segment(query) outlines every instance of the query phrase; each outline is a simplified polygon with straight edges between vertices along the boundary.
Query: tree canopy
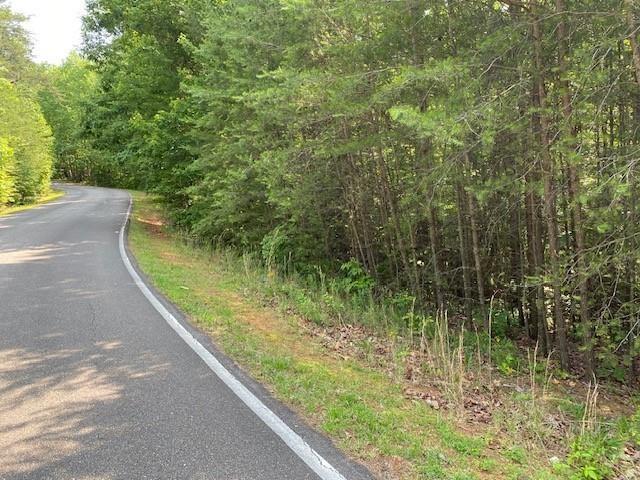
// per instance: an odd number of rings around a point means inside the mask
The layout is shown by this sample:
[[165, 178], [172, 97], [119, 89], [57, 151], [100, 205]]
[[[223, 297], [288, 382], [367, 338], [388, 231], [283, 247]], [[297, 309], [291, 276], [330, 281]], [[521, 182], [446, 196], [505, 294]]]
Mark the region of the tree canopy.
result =
[[0, 206], [31, 201], [49, 189], [53, 159], [51, 130], [43, 116], [36, 96], [38, 71], [29, 58], [30, 52], [29, 38], [22, 25], [25, 19], [11, 11], [2, 0], [0, 4]]

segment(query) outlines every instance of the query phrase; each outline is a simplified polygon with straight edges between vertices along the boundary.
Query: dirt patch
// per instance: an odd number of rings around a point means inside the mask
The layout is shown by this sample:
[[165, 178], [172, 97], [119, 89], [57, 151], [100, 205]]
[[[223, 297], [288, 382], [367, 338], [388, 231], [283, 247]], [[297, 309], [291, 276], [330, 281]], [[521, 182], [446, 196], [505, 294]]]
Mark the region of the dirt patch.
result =
[[144, 218], [136, 216], [135, 220], [141, 224], [147, 232], [151, 234], [162, 238], [166, 238], [167, 234], [165, 231], [165, 224], [160, 217], [149, 216], [147, 215]]
[[407, 478], [410, 476], [411, 466], [409, 462], [397, 456], [389, 457], [382, 457], [378, 456], [369, 462], [369, 468], [377, 475], [375, 476], [381, 480], [395, 480], [399, 478]]

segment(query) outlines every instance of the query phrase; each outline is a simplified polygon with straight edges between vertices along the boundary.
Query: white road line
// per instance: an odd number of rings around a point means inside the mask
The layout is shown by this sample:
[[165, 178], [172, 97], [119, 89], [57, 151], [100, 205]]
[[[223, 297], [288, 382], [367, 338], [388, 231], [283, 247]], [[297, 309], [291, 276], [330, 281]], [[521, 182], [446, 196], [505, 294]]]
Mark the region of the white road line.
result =
[[192, 336], [164, 306], [146, 285], [134, 268], [126, 252], [124, 240], [126, 227], [130, 217], [132, 202], [131, 196], [125, 220], [119, 234], [119, 248], [122, 259], [129, 273], [136, 284], [148, 300], [173, 329], [209, 367], [272, 431], [278, 435], [293, 452], [323, 480], [347, 480], [336, 469], [250, 391], [230, 372], [197, 340]]

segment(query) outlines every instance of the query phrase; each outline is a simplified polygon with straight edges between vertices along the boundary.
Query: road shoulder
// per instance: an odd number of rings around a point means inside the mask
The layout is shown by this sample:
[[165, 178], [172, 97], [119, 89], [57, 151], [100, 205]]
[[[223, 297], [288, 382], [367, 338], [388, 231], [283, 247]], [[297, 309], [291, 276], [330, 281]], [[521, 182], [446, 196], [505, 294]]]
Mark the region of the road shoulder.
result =
[[[130, 246], [138, 264], [153, 286], [184, 312], [198, 334], [212, 338], [220, 349], [249, 373], [243, 377], [257, 392], [266, 391], [266, 398], [272, 395], [294, 412], [290, 418], [302, 417], [306, 423], [327, 436], [353, 459], [364, 464], [378, 478], [434, 478], [445, 479], [476, 478], [480, 471], [483, 479], [512, 478], [542, 470], [537, 462], [524, 462], [520, 457], [512, 459], [495, 445], [494, 436], [481, 432], [460, 431], [447, 417], [424, 402], [407, 397], [403, 387], [404, 371], [391, 365], [375, 366], [365, 358], [347, 354], [348, 350], [328, 348], [323, 327], [314, 324], [286, 305], [274, 301], [275, 296], [261, 295], [274, 285], [268, 273], [257, 268], [250, 257], [239, 258], [231, 253], [192, 245], [167, 226], [161, 206], [145, 195], [136, 193], [129, 237]], [[402, 364], [402, 352], [398, 352], [398, 365]], [[249, 379], [256, 378], [265, 388]], [[530, 478], [555, 478], [535, 475]]]
[[35, 208], [52, 202], [62, 198], [66, 193], [62, 190], [52, 188], [50, 192], [44, 195], [39, 198], [33, 203], [28, 204], [5, 207], [0, 206], [0, 217], [10, 215]]
[[[363, 465], [343, 454], [328, 437], [315, 430], [317, 426], [307, 417], [301, 418], [300, 411], [288, 402], [283, 404], [283, 399], [255, 369], [249, 367], [241, 356], [229, 351], [212, 329], [211, 323], [193, 313], [190, 305], [174, 294], [171, 280], [178, 282], [174, 285], [184, 292], [190, 292], [191, 288], [184, 285], [180, 277], [170, 277], [169, 285], [158, 276], [152, 258], [173, 270], [174, 265], [163, 261], [162, 256], [154, 258], [154, 251], [147, 248], [159, 240], [169, 248], [181, 247], [180, 242], [168, 235], [156, 236], [158, 226], [148, 222], [149, 197], [134, 192], [133, 208], [126, 228], [127, 240], [125, 244], [126, 255], [134, 270], [154, 298], [151, 302], [157, 301], [161, 304], [155, 309], [166, 311], [161, 315], [171, 317], [167, 321], [181, 337], [192, 337], [198, 345], [192, 348], [208, 364], [207, 360], [198, 352], [200, 345], [206, 350], [205, 355], [212, 354], [214, 362], [219, 362], [222, 369], [227, 371], [253, 396], [262, 404], [258, 409], [267, 409], [265, 416], [257, 415], [282, 439], [280, 429], [267, 419], [274, 414], [285, 424], [284, 428], [304, 443], [312, 454], [306, 456], [290, 445], [298, 440], [283, 439], [305, 463], [319, 463], [321, 468], [313, 468], [322, 479], [347, 478], [351, 480], [370, 480], [372, 476]], [[198, 269], [182, 272], [197, 282]], [[208, 366], [224, 381], [225, 373]], [[227, 301], [226, 297], [218, 295], [220, 301]], [[240, 399], [246, 403], [246, 398], [239, 394]], [[172, 322], [178, 323], [177, 328], [173, 327]], [[339, 474], [330, 473], [334, 468]], [[241, 350], [243, 345], [235, 344]]]

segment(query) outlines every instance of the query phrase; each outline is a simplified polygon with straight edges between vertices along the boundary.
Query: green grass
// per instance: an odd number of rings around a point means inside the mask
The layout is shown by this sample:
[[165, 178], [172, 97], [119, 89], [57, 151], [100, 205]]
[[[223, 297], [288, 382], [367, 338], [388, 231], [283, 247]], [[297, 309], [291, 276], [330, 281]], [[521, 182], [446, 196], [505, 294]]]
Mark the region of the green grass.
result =
[[[280, 399], [302, 414], [310, 423], [330, 436], [344, 451], [367, 464], [375, 471], [391, 470], [393, 478], [455, 480], [556, 478], [546, 472], [545, 459], [527, 453], [508, 439], [503, 447], [495, 448], [499, 438], [494, 435], [460, 430], [456, 425], [455, 416], [431, 409], [425, 402], [406, 399], [401, 383], [386, 371], [374, 368], [361, 358], [344, 358], [327, 351], [317, 340], [302, 329], [298, 313], [310, 313], [324, 319], [308, 295], [304, 295], [298, 304], [291, 296], [303, 291], [271, 275], [247, 257], [191, 246], [162, 224], [162, 210], [152, 197], [134, 192], [134, 207], [129, 242], [138, 263], [154, 284], [186, 313], [191, 321], [212, 336], [224, 351], [269, 388]], [[275, 306], [268, 299], [278, 298]]]
[[52, 189], [51, 191], [45, 194], [38, 198], [35, 202], [21, 205], [4, 206], [0, 206], [0, 216], [8, 215], [31, 209], [40, 205], [54, 201], [65, 195], [64, 191]]

